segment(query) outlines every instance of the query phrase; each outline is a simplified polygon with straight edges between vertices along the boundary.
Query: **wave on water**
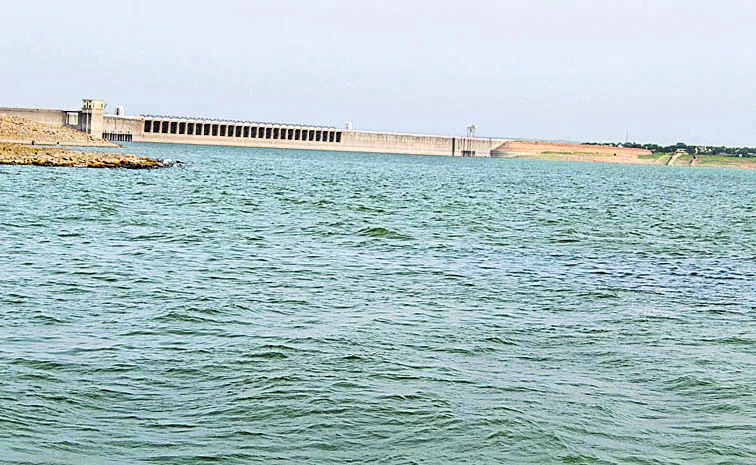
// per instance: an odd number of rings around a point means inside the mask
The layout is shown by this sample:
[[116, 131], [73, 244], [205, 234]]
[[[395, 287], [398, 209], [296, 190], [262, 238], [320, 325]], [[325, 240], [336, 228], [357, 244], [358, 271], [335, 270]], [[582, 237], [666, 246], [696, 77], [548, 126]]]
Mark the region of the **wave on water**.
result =
[[354, 235], [360, 236], [376, 238], [390, 239], [405, 240], [411, 240], [412, 237], [386, 228], [380, 227], [368, 227], [358, 230]]
[[286, 463], [314, 465], [393, 464], [747, 464], [756, 456], [756, 390], [756, 289], [755, 172], [644, 166], [618, 168], [599, 164], [291, 151], [227, 147], [133, 144], [127, 148], [152, 157], [188, 160], [185, 169], [153, 171], [46, 170], [4, 166], [0, 175], [0, 465], [113, 463], [134, 465]]

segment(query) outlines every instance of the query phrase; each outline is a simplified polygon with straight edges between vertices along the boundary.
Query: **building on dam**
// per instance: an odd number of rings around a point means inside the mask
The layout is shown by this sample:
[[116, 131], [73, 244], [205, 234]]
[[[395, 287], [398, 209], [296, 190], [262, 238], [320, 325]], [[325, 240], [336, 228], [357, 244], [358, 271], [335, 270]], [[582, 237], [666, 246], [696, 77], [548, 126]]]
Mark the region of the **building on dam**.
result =
[[354, 130], [349, 123], [344, 129], [312, 125], [243, 121], [175, 116], [144, 115], [128, 116], [120, 105], [114, 114], [105, 114], [105, 101], [96, 99], [83, 99], [81, 108], [77, 110], [56, 110], [0, 107], [0, 116], [18, 116], [48, 125], [67, 127], [116, 142], [138, 142], [258, 147], [290, 149], [457, 156], [490, 157], [492, 150], [502, 144], [503, 140], [475, 137], [473, 133], [462, 137], [395, 133]]

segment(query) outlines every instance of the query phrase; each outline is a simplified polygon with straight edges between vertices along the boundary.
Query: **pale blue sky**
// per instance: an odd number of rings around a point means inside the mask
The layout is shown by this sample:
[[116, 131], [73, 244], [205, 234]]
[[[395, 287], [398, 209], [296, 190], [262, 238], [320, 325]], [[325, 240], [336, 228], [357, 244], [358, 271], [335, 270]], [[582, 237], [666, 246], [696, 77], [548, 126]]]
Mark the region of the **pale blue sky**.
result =
[[105, 98], [110, 108], [123, 103], [129, 113], [185, 115], [337, 125], [352, 119], [356, 128], [451, 134], [461, 134], [468, 122], [476, 122], [485, 136], [580, 140], [623, 140], [628, 130], [632, 139], [643, 142], [756, 145], [756, 1], [653, 0], [491, 1], [343, 1], [125, 0], [116, 2], [86, 1], [2, 2], [0, 43], [3, 71], [0, 75], [0, 105], [76, 108], [81, 97]]

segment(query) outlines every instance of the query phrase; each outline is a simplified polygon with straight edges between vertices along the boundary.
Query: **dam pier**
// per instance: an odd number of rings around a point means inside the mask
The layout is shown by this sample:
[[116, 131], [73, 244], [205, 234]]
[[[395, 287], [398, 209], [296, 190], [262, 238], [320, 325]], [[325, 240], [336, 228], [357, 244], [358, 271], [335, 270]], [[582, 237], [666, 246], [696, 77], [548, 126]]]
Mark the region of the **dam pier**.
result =
[[116, 142], [136, 142], [255, 147], [286, 149], [430, 155], [466, 157], [491, 157], [493, 151], [506, 140], [474, 137], [469, 135], [461, 137], [353, 130], [349, 123], [345, 129], [323, 126], [172, 116], [147, 115], [127, 116], [123, 107], [116, 107], [116, 114], [105, 114], [105, 101], [96, 99], [83, 99], [81, 109], [75, 110], [34, 109], [26, 108], [0, 108], [0, 116], [16, 116], [40, 123], [79, 130], [93, 136]]

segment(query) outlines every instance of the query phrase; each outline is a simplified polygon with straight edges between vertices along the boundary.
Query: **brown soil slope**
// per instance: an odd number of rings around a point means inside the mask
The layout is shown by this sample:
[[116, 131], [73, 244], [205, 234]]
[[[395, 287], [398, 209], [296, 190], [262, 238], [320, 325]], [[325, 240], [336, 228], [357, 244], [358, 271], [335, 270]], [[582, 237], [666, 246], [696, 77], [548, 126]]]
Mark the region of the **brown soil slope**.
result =
[[509, 141], [496, 148], [493, 152], [500, 155], [521, 155], [525, 156], [532, 155], [554, 154], [595, 155], [602, 156], [632, 157], [636, 158], [641, 155], [651, 155], [652, 153], [648, 150], [617, 147], [609, 146], [574, 144], [531, 141]]
[[491, 153], [493, 157], [502, 158], [522, 158], [569, 161], [592, 162], [627, 164], [653, 164], [652, 153], [647, 150], [623, 148], [619, 147], [562, 143], [531, 141], [509, 141], [494, 149]]
[[0, 142], [27, 144], [58, 145], [100, 147], [118, 147], [118, 145], [73, 129], [46, 125], [18, 117], [0, 117]]

